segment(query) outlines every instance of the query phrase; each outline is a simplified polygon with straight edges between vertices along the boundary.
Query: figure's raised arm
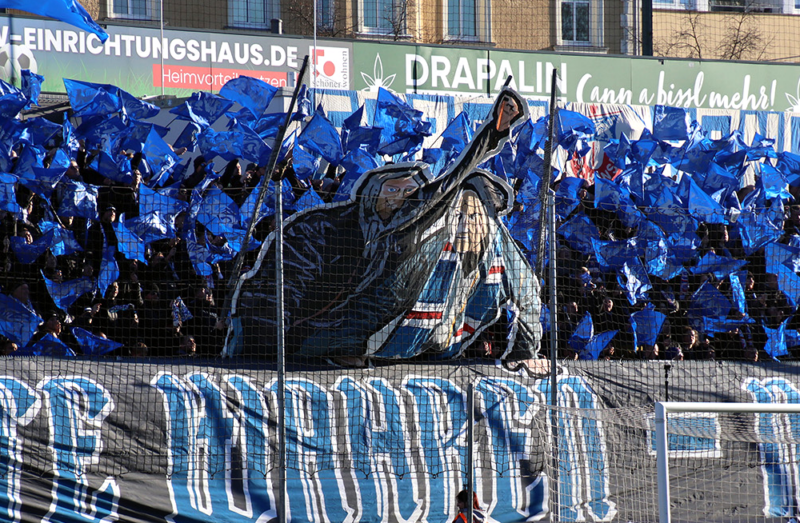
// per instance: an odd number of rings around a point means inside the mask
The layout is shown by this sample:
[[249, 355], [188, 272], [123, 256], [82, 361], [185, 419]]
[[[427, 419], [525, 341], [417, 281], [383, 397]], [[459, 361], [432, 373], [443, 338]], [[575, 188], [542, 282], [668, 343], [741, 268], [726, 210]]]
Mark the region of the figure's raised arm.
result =
[[506, 87], [499, 94], [486, 119], [475, 135], [450, 168], [437, 179], [423, 188], [414, 196], [420, 200], [427, 200], [427, 206], [440, 199], [452, 189], [458, 187], [465, 178], [476, 169], [476, 167], [499, 152], [511, 133], [512, 129], [529, 118], [527, 102], [518, 93]]

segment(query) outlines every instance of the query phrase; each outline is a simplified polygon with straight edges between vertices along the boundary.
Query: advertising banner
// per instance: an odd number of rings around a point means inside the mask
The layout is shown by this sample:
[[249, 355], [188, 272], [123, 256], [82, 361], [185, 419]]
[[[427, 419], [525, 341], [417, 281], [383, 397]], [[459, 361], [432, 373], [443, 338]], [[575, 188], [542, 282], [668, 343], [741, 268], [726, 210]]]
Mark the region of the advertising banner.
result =
[[[259, 78], [276, 87], [291, 86], [304, 57], [312, 54], [313, 40], [278, 36], [260, 36], [167, 29], [162, 42], [158, 28], [108, 26], [109, 39], [102, 45], [96, 36], [60, 22], [16, 17], [0, 17], [0, 78], [9, 81], [13, 70], [19, 79], [19, 70], [28, 69], [46, 77], [43, 91], [64, 93], [63, 78], [115, 85], [137, 96], [160, 95], [163, 87], [165, 94], [185, 96], [197, 91], [215, 92], [230, 79], [243, 75]], [[329, 89], [351, 89], [351, 65], [352, 45], [347, 42], [318, 40], [315, 87]]]
[[499, 92], [508, 77], [512, 76], [512, 87], [529, 98], [549, 99], [553, 68], [558, 71], [557, 96], [567, 102], [646, 105], [664, 105], [689, 108], [772, 111], [800, 111], [800, 74], [795, 66], [783, 64], [765, 64], [578, 55], [543, 52], [506, 51], [468, 48], [381, 43], [353, 42], [357, 66], [354, 75], [354, 88], [360, 90], [376, 90], [381, 87], [407, 93], [489, 95]]

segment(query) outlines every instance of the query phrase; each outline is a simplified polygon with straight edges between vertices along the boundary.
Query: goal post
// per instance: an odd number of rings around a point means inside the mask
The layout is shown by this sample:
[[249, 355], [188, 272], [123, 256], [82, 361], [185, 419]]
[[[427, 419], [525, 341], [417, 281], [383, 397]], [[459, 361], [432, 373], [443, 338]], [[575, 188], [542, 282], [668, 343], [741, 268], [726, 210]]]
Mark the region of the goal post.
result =
[[655, 432], [657, 464], [659, 519], [661, 523], [671, 523], [669, 466], [668, 431], [668, 417], [670, 413], [740, 413], [789, 414], [800, 414], [800, 404], [781, 404], [704, 402], [655, 402]]

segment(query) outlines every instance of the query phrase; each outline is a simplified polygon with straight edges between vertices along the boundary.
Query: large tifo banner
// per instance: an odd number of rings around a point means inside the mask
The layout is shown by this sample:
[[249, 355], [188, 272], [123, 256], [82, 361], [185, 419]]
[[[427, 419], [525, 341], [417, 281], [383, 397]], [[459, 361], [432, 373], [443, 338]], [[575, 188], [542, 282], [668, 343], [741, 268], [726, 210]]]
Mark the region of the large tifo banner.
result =
[[[224, 366], [34, 359], [2, 359], [0, 375], [0, 520], [31, 522], [265, 522], [275, 517], [277, 488], [277, 385], [275, 372]], [[467, 365], [420, 365], [357, 370], [294, 371], [287, 374], [285, 399], [288, 512], [291, 522], [451, 521], [455, 515], [454, 497], [466, 482], [467, 419], [466, 392], [470, 383], [475, 389], [476, 492], [494, 522], [546, 520], [553, 504], [545, 465], [550, 438], [549, 417], [542, 407], [550, 397], [550, 381], [486, 362]], [[570, 442], [559, 456], [559, 521], [626, 521], [635, 510], [617, 475], [634, 476], [635, 462], [612, 468], [618, 457], [609, 449], [644, 448], [640, 462], [654, 464], [652, 431], [630, 431], [624, 439], [601, 423], [580, 423], [561, 412], [559, 437]], [[574, 362], [558, 370], [558, 404], [592, 410], [647, 405], [664, 397], [663, 363]], [[800, 381], [791, 363], [776, 377], [775, 367], [710, 362], [672, 366], [671, 382], [703, 384], [689, 398], [682, 387], [671, 386], [669, 399], [759, 402], [798, 402]], [[789, 464], [786, 469], [750, 467], [736, 479], [751, 487], [737, 493], [737, 504], [758, 508], [796, 502], [792, 495], [758, 486], [790, 484], [797, 469]], [[727, 462], [748, 461], [746, 446], [740, 455], [725, 455]], [[694, 488], [711, 493], [719, 489], [701, 482]]]

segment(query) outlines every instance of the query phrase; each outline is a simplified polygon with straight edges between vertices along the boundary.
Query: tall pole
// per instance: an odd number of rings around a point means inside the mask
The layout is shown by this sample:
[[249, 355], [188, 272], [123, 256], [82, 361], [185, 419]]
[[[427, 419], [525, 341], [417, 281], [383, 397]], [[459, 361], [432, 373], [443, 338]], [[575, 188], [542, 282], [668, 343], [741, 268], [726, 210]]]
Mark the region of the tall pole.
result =
[[164, 51], [165, 47], [164, 36], [164, 19], [163, 4], [163, 0], [160, 0], [160, 39], [161, 45], [160, 62], [161, 80], [160, 78], [161, 90], [161, 96], [163, 97], [165, 93], [164, 84]]
[[311, 80], [312, 96], [312, 111], [316, 109], [316, 78], [317, 74], [316, 70], [317, 56], [317, 31], [318, 33], [317, 20], [318, 16], [317, 7], [318, 5], [317, 0], [314, 0], [313, 5], [314, 12], [313, 23], [313, 44], [312, 61], [311, 59], [312, 67], [311, 75], [312, 81]]
[[540, 210], [540, 226], [537, 233], [536, 256], [536, 262], [535, 273], [544, 282], [544, 265], [546, 238], [545, 225], [544, 227], [546, 202], [552, 179], [552, 156], [554, 140], [554, 129], [557, 112], [556, 85], [557, 87], [557, 71], [554, 67], [552, 73], [550, 107], [548, 126], [548, 138], [545, 149], [544, 154], [542, 178], [540, 182], [539, 194]]
[[473, 522], [474, 473], [474, 425], [475, 421], [474, 410], [474, 385], [471, 380], [468, 385], [467, 395], [467, 429], [468, 443], [467, 466], [467, 522]]
[[[15, 46], [13, 45], [9, 45], [10, 61], [11, 63], [10, 82], [12, 86], [16, 87], [16, 79], [15, 56]], [[14, 17], [13, 13], [9, 12], [8, 14], [9, 18], [9, 27], [8, 40], [9, 44], [11, 44], [14, 33]]]
[[549, 256], [548, 277], [550, 317], [549, 333], [550, 347], [550, 402], [552, 407], [550, 413], [551, 430], [553, 443], [551, 447], [556, 450], [553, 456], [553, 472], [551, 477], [553, 488], [553, 497], [558, 507], [559, 495], [559, 472], [558, 468], [559, 460], [559, 443], [558, 420], [558, 392], [557, 369], [557, 323], [558, 317], [556, 281], [557, 277], [556, 266], [556, 229], [555, 196], [553, 191], [549, 190], [547, 196], [547, 222], [549, 238]]
[[642, 25], [642, 56], [653, 56], [653, 7], [652, 0], [642, 0], [642, 11], [641, 15]]

